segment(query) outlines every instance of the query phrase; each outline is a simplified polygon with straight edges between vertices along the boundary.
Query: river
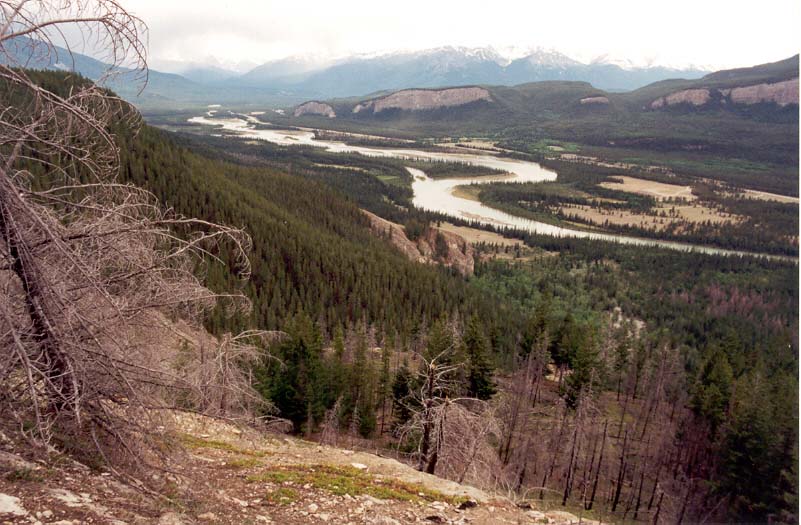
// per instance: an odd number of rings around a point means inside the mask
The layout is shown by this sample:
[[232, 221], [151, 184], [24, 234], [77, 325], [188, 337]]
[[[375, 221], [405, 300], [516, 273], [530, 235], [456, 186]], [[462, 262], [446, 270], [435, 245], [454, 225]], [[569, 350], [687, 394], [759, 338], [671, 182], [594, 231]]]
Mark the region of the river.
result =
[[263, 123], [250, 116], [239, 118], [214, 118], [212, 111], [206, 116], [191, 117], [189, 123], [216, 126], [243, 137], [264, 140], [284, 146], [301, 145], [320, 147], [332, 152], [361, 154], [365, 156], [462, 162], [501, 170], [512, 175], [433, 179], [419, 169], [406, 167], [413, 177], [413, 204], [419, 208], [442, 213], [454, 217], [503, 228], [512, 228], [539, 234], [593, 239], [645, 246], [654, 246], [676, 250], [725, 255], [750, 255], [781, 259], [792, 259], [787, 257], [730, 250], [710, 246], [621, 235], [593, 232], [561, 227], [516, 216], [485, 205], [477, 201], [455, 195], [453, 191], [458, 185], [487, 183], [501, 180], [508, 182], [536, 182], [556, 180], [558, 174], [533, 162], [504, 158], [488, 154], [450, 153], [400, 148], [388, 148], [355, 146], [336, 141], [315, 139], [313, 130], [290, 130], [256, 129], [256, 124]]

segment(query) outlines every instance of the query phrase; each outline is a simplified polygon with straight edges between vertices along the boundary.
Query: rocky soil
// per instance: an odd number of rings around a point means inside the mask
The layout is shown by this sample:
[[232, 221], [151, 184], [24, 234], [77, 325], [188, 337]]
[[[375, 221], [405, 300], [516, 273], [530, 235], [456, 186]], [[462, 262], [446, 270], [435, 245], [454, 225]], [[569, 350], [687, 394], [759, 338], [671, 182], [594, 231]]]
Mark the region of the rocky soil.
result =
[[594, 97], [586, 97], [581, 99], [580, 102], [582, 104], [596, 104], [609, 105], [609, 99], [604, 96], [596, 96]]
[[[556, 524], [579, 523], [579, 517], [563, 511], [520, 507], [505, 498], [419, 472], [396, 460], [369, 453], [336, 448], [250, 429], [241, 429], [212, 419], [185, 415], [175, 415], [175, 425], [169, 436], [184, 445], [185, 452], [175, 451], [175, 459], [153, 470], [148, 484], [157, 488], [152, 494], [119, 481], [113, 473], [92, 469], [54, 452], [48, 459], [30, 460], [23, 444], [0, 435], [0, 523], [73, 524], [81, 523], [178, 525], [193, 524], [372, 524], [376, 525], [423, 524]], [[596, 524], [584, 518], [583, 523]]]

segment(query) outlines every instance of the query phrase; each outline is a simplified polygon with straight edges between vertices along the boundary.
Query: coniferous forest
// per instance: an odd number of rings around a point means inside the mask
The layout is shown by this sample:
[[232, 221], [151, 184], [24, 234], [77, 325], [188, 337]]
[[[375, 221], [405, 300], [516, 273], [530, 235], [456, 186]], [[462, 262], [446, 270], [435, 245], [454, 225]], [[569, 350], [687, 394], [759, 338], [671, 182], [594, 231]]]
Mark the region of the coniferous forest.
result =
[[[261, 392], [298, 433], [307, 435], [353, 434], [411, 451], [419, 436], [404, 430], [427, 402], [417, 394], [425, 377], [422, 363], [439, 355], [442, 363], [458, 363], [438, 396], [503, 400], [497, 437], [500, 467], [513, 472], [514, 485], [546, 487], [534, 496], [568, 501], [617, 519], [650, 519], [660, 512], [694, 522], [709, 503], [726, 499], [730, 519], [759, 520], [769, 515], [789, 519], [797, 500], [797, 263], [754, 258], [715, 256], [504, 232], [520, 239], [515, 258], [491, 258], [510, 249], [493, 244], [478, 247], [486, 257], [468, 279], [440, 267], [412, 264], [388, 244], [370, 234], [359, 206], [380, 212], [387, 199], [403, 202], [396, 185], [365, 175], [346, 187], [341, 176], [310, 170], [304, 156], [317, 154], [263, 145], [235, 158], [219, 148], [221, 139], [176, 138], [147, 127], [135, 138], [125, 138], [123, 178], [149, 189], [180, 213], [244, 227], [253, 236], [253, 278], [244, 287], [254, 306], [250, 317], [231, 317], [218, 308], [207, 321], [214, 334], [246, 325], [284, 330], [288, 338], [271, 348], [258, 375]], [[396, 210], [394, 220], [435, 222], [442, 219]], [[208, 276], [214, 287], [224, 290], [235, 281], [223, 271]], [[449, 475], [456, 458], [442, 457], [433, 471]], [[758, 467], [760, 484], [751, 483]]]

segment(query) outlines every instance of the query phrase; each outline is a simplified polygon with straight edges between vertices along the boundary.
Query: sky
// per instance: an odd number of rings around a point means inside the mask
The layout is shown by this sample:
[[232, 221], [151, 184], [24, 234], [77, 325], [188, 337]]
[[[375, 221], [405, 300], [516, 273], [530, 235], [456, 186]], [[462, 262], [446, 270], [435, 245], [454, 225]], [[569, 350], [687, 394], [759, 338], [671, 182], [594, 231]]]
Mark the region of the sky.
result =
[[310, 1], [295, 0], [121, 0], [124, 6], [147, 22], [150, 67], [173, 68], [171, 61], [210, 63], [240, 70], [288, 56], [311, 55], [321, 59], [407, 50], [411, 51], [448, 45], [473, 47], [492, 46], [499, 50], [537, 48], [554, 49], [584, 62], [604, 54], [641, 64], [651, 62], [673, 66], [696, 65], [717, 69], [752, 65], [782, 59], [800, 52], [799, 25], [801, 18], [801, 3], [797, 0], [726, 1], [716, 0], [673, 0], [665, 3], [642, 0], [515, 0], [403, 0], [399, 2], [350, 0]]

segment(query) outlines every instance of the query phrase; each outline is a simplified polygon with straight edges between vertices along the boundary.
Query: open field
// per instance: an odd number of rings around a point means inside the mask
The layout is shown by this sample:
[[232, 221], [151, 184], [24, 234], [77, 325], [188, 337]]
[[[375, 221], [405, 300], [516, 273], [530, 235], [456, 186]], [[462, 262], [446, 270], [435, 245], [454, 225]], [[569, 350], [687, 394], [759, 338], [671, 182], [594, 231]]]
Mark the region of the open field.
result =
[[460, 236], [470, 243], [481, 243], [494, 244], [502, 246], [522, 246], [524, 243], [519, 239], [506, 237], [497, 233], [464, 226], [458, 226], [444, 221], [439, 228], [442, 230], [456, 234]]
[[693, 194], [690, 186], [668, 184], [626, 176], [615, 176], [613, 177], [621, 182], [603, 182], [599, 185], [605, 188], [644, 195], [652, 197], [658, 200], [664, 200], [670, 198], [680, 198], [688, 200], [695, 200], [696, 198]]
[[740, 195], [757, 200], [762, 200], [786, 203], [799, 203], [799, 198], [797, 197], [789, 196], [747, 189], [741, 192]]
[[647, 214], [626, 210], [612, 210], [583, 205], [563, 205], [558, 208], [564, 215], [600, 226], [606, 224], [620, 226], [632, 226], [651, 230], [662, 231], [669, 225], [677, 221], [694, 224], [707, 222], [716, 224], [741, 222], [744, 218], [705, 206], [697, 204], [673, 205], [664, 205], [654, 208], [655, 214]]

